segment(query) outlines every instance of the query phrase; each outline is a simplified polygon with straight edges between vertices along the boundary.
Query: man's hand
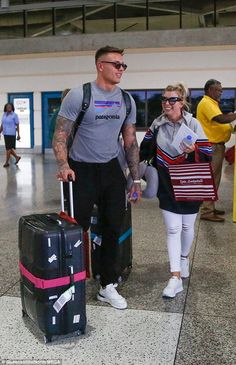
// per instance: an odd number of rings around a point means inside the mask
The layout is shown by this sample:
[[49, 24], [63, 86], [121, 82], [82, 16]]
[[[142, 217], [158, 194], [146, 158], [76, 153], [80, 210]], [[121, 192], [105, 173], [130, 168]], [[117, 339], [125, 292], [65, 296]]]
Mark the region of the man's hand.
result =
[[64, 182], [68, 182], [70, 180], [75, 181], [75, 174], [73, 170], [69, 167], [69, 164], [68, 167], [63, 167], [65, 168], [60, 169], [59, 173], [57, 175], [57, 179], [62, 181]]
[[133, 183], [133, 184], [130, 190], [128, 195], [129, 197], [129, 201], [132, 203], [136, 203], [140, 201], [141, 199], [142, 194], [141, 187], [141, 183]]

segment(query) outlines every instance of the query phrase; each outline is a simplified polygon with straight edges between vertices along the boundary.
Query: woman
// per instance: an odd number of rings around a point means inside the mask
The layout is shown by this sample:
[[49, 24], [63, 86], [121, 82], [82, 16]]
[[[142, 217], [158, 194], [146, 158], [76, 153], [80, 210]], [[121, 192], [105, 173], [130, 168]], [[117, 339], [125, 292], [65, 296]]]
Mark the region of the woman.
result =
[[9, 167], [9, 162], [11, 155], [14, 156], [15, 160], [15, 164], [19, 164], [18, 163], [21, 158], [21, 157], [17, 155], [15, 151], [16, 137], [16, 131], [17, 133], [17, 140], [20, 140], [19, 125], [19, 120], [18, 116], [14, 111], [14, 105], [11, 103], [7, 103], [4, 107], [4, 113], [2, 119], [2, 123], [0, 129], [0, 133], [4, 132], [3, 133], [5, 142], [6, 154], [6, 161], [3, 167]]
[[[163, 292], [163, 297], [175, 298], [176, 294], [183, 290], [182, 278], [187, 278], [189, 275], [189, 256], [194, 236], [194, 224], [201, 202], [197, 201], [185, 202], [175, 201], [170, 178], [168, 171], [168, 165], [195, 161], [195, 155], [194, 151], [197, 146], [199, 153], [200, 161], [210, 161], [212, 151], [211, 146], [204, 133], [199, 122], [188, 112], [189, 108], [187, 100], [187, 92], [182, 84], [167, 86], [162, 96], [162, 102], [163, 114], [156, 118], [145, 135], [143, 142], [150, 140], [157, 127], [157, 135], [156, 139], [157, 145], [155, 165], [158, 171], [159, 179], [159, 186], [157, 195], [159, 199], [159, 204], [162, 212], [167, 233], [167, 245], [170, 265], [171, 277]], [[175, 136], [182, 124], [183, 123], [197, 134], [198, 138], [194, 144], [184, 147], [183, 152], [178, 152], [172, 145]]]

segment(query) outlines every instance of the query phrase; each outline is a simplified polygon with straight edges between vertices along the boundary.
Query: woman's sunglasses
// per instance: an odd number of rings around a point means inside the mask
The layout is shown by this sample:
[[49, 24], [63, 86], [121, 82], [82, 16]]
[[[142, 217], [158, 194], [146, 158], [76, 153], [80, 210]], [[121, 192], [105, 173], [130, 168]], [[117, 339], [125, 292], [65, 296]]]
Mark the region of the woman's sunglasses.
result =
[[127, 69], [127, 65], [125, 63], [121, 63], [117, 61], [118, 62], [112, 61], [101, 61], [101, 63], [105, 63], [112, 64], [114, 68], [117, 68], [115, 69], [120, 70], [120, 69], [122, 66], [125, 71]]
[[167, 101], [170, 105], [174, 105], [176, 102], [184, 100], [182, 98], [178, 97], [172, 97], [168, 98], [163, 96], [161, 98], [162, 103], [166, 103]]

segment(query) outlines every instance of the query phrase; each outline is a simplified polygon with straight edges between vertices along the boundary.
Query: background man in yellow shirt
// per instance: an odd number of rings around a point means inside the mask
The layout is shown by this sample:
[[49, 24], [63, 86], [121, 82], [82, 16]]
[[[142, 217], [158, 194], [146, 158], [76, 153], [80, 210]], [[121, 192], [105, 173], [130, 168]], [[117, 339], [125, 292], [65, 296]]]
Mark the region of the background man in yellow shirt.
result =
[[[225, 144], [230, 138], [233, 129], [230, 123], [236, 120], [236, 114], [233, 113], [229, 114], [223, 114], [219, 107], [219, 103], [222, 92], [222, 86], [220, 82], [211, 78], [206, 83], [204, 87], [205, 94], [197, 106], [197, 112], [196, 117], [200, 122], [208, 139], [212, 144], [213, 152], [211, 165], [212, 163], [213, 174], [217, 190], [218, 190], [220, 183], [225, 150]], [[216, 210], [214, 202], [206, 201], [202, 205], [200, 218], [206, 220], [216, 222], [224, 222], [224, 218], [221, 216], [226, 213], [222, 210]]]

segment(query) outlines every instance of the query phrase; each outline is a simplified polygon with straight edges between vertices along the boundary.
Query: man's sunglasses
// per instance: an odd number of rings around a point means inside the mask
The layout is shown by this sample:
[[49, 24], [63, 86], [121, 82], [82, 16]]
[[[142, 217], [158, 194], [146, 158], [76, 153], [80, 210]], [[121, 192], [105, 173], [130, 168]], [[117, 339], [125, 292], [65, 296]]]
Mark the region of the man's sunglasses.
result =
[[127, 65], [125, 63], [121, 63], [117, 61], [118, 62], [112, 61], [101, 61], [101, 63], [108, 63], [113, 65], [115, 69], [116, 67], [117, 71], [118, 69], [119, 71], [122, 66], [125, 71], [127, 69]]
[[168, 100], [168, 102], [170, 105], [174, 105], [176, 102], [184, 100], [182, 98], [178, 97], [172, 97], [168, 98], [163, 96], [161, 98], [162, 103], [166, 103]]

